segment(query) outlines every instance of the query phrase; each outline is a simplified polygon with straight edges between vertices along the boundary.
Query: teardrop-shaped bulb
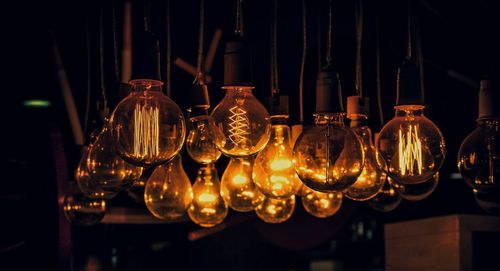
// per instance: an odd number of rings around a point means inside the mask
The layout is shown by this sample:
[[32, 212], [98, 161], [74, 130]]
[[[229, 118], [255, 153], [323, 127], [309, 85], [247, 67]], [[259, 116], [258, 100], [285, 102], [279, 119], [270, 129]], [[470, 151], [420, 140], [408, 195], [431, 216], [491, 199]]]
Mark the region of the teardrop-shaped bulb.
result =
[[108, 121], [106, 118], [103, 128], [90, 148], [87, 163], [87, 167], [92, 177], [103, 190], [105, 199], [110, 199], [117, 195], [121, 191], [129, 188], [135, 179], [139, 178], [142, 172], [142, 168], [133, 165], [126, 162], [117, 154], [114, 142], [109, 125]]
[[170, 162], [156, 167], [156, 168], [146, 183], [144, 197], [146, 206], [151, 213], [157, 218], [165, 220], [175, 220], [181, 218], [185, 213], [193, 197], [192, 189], [190, 181], [182, 166], [182, 160], [181, 155], [177, 155]]
[[424, 199], [431, 195], [436, 188], [438, 184], [439, 180], [439, 172], [437, 172], [432, 178], [422, 183], [414, 184], [401, 184], [393, 180], [391, 183], [392, 187], [396, 190], [401, 197], [402, 198], [409, 201], [419, 201]]
[[398, 207], [401, 201], [401, 197], [391, 185], [391, 179], [392, 178], [388, 177], [384, 184], [382, 188], [377, 195], [373, 198], [367, 201], [369, 206], [373, 209], [380, 212], [389, 212], [393, 210]]
[[86, 197], [93, 198], [104, 198], [105, 193], [103, 189], [99, 186], [96, 180], [91, 176], [87, 166], [87, 160], [89, 152], [89, 147], [84, 146], [82, 150], [82, 154], [78, 165], [75, 171], [74, 177], [77, 185], [78, 185], [79, 189]]
[[329, 217], [337, 213], [340, 208], [342, 204], [343, 196], [341, 192], [335, 192], [325, 193], [313, 190], [304, 185], [306, 191], [304, 196], [302, 198], [302, 204], [305, 210], [310, 214], [316, 217], [320, 218], [324, 218]]
[[76, 183], [71, 183], [68, 191], [65, 196], [63, 206], [64, 213], [67, 220], [73, 225], [84, 226], [88, 226], [98, 224], [103, 218], [105, 214], [106, 208], [106, 204], [104, 198], [90, 198], [86, 196], [83, 192], [81, 192]]
[[145, 187], [148, 180], [152, 174], [155, 168], [156, 167], [150, 167], [148, 168], [144, 168], [144, 169], [141, 176], [135, 180], [134, 181], [132, 186], [128, 189], [127, 190], [127, 195], [135, 202], [142, 205], [145, 205], [144, 197]]
[[215, 133], [209, 123], [209, 116], [207, 112], [207, 107], [204, 108], [197, 107], [188, 109], [191, 115], [189, 119], [189, 132], [186, 144], [186, 150], [191, 158], [198, 163], [205, 164], [215, 163], [220, 157], [221, 153], [215, 144]]
[[264, 200], [264, 196], [258, 189], [253, 180], [252, 172], [254, 160], [254, 157], [247, 157], [243, 158], [232, 158], [223, 174], [221, 184], [221, 195], [231, 208], [240, 212], [248, 212], [253, 210]]
[[191, 220], [202, 227], [211, 227], [221, 223], [227, 215], [228, 211], [228, 206], [220, 194], [220, 186], [218, 174], [213, 164], [208, 164], [208, 165], [199, 169], [193, 188], [193, 199], [188, 209], [188, 214]]
[[289, 219], [292, 215], [295, 209], [295, 194], [287, 198], [279, 198], [265, 197], [264, 201], [255, 209], [257, 216], [265, 222], [275, 224], [284, 222]]

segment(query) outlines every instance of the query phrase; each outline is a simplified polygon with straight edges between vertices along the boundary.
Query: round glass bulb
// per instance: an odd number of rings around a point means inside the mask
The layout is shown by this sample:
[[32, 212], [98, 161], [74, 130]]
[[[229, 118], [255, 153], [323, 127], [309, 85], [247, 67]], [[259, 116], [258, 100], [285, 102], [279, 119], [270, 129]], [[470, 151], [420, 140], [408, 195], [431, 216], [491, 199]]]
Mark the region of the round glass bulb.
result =
[[437, 187], [439, 180], [439, 171], [430, 179], [422, 183], [414, 184], [400, 184], [393, 180], [391, 183], [392, 186], [401, 197], [403, 199], [410, 201], [419, 201], [424, 199], [431, 195]]
[[286, 124], [286, 116], [272, 116], [271, 138], [267, 145], [257, 156], [254, 165], [253, 171], [255, 183], [262, 193], [268, 197], [279, 197], [288, 198], [296, 193], [300, 187], [301, 182], [297, 175], [292, 163], [293, 158], [292, 149], [290, 145], [290, 129]]
[[144, 166], [158, 165], [166, 162], [178, 154], [183, 144], [186, 130], [184, 119], [182, 112], [176, 104], [168, 97], [161, 92], [162, 81], [141, 79], [130, 81], [132, 92], [118, 104], [111, 116], [110, 123], [112, 133], [116, 146], [118, 154], [126, 161], [135, 165]]
[[335, 214], [341, 208], [343, 196], [341, 192], [334, 192], [326, 193], [315, 191], [311, 189], [304, 186], [306, 190], [305, 196], [301, 198], [304, 209], [310, 214], [316, 217], [320, 218], [324, 218], [329, 217]]
[[220, 186], [218, 174], [213, 164], [209, 164], [199, 169], [197, 175], [196, 180], [193, 186], [193, 191], [194, 197], [188, 209], [188, 215], [193, 222], [203, 227], [211, 227], [223, 222], [228, 212], [228, 208], [227, 204], [222, 197], [220, 193]]
[[496, 118], [478, 119], [476, 129], [470, 134], [466, 138], [461, 145], [458, 154], [458, 167], [461, 174], [468, 185], [474, 189], [487, 193], [490, 190], [500, 189], [500, 121]]
[[84, 193], [80, 191], [78, 187], [75, 183], [71, 183], [70, 188], [66, 194], [64, 199], [63, 208], [66, 219], [73, 225], [84, 226], [88, 226], [98, 224], [103, 218], [105, 214], [106, 208], [106, 204], [104, 198], [91, 198], [87, 197]]
[[375, 197], [367, 201], [369, 206], [373, 209], [380, 212], [389, 212], [397, 208], [401, 202], [402, 198], [391, 185], [391, 180], [388, 176], [387, 179], [384, 183], [383, 187]]
[[252, 170], [254, 161], [254, 157], [248, 157], [244, 158], [232, 158], [223, 174], [221, 182], [221, 195], [231, 208], [240, 212], [246, 212], [254, 210], [264, 199], [264, 195], [259, 190], [253, 181]]
[[215, 134], [215, 143], [221, 152], [226, 155], [232, 157], [241, 157], [253, 155], [263, 149], [269, 140], [271, 127], [271, 123], [269, 114], [263, 105], [253, 96], [252, 91], [253, 87], [224, 87], [226, 91], [226, 95], [222, 100], [214, 109], [210, 116], [210, 124]]
[[414, 184], [424, 182], [432, 178], [434, 174], [438, 172], [444, 161], [445, 155], [445, 144], [443, 136], [437, 126], [431, 121], [425, 117], [423, 111], [425, 107], [420, 105], [404, 105], [395, 107], [396, 110], [395, 117], [385, 125], [380, 132], [376, 145], [383, 161], [383, 166], [386, 165], [387, 174], [393, 179], [402, 184]]
[[275, 224], [284, 222], [289, 219], [292, 215], [294, 211], [295, 207], [295, 194], [287, 198], [279, 198], [265, 197], [264, 201], [255, 209], [257, 216], [265, 222]]
[[381, 190], [386, 179], [386, 175], [379, 167], [377, 163], [377, 156], [378, 154], [375, 147], [372, 142], [372, 134], [369, 127], [363, 124], [356, 124], [362, 120], [353, 120], [351, 123], [351, 128], [359, 137], [362, 143], [364, 154], [364, 164], [362, 172], [354, 183], [344, 191], [344, 194], [347, 198], [358, 201], [365, 201], [375, 197], [377, 193]]
[[188, 153], [191, 158], [198, 163], [205, 164], [215, 163], [221, 155], [221, 153], [215, 144], [215, 134], [212, 128], [209, 124], [209, 117], [206, 108], [192, 108], [188, 110], [191, 114], [189, 121], [189, 133], [187, 138], [186, 147]]
[[350, 186], [355, 182], [362, 171], [364, 160], [364, 154], [360, 140], [353, 131], [344, 125], [344, 114], [340, 113], [319, 113], [315, 115], [315, 126], [306, 128], [298, 138], [295, 144], [293, 152], [293, 160], [296, 171], [302, 182], [310, 188], [322, 192], [327, 192], [342, 191]]
[[104, 198], [105, 194], [103, 189], [99, 186], [97, 181], [90, 175], [90, 172], [87, 166], [87, 162], [89, 153], [89, 148], [91, 148], [92, 144], [88, 147], [83, 147], [82, 155], [75, 171], [74, 177], [77, 185], [78, 185], [79, 189], [86, 197], [99, 199]]
[[192, 187], [189, 179], [182, 166], [182, 160], [181, 155], [177, 155], [169, 162], [163, 165], [157, 166], [156, 168], [148, 180], [145, 187], [144, 197], [146, 206], [151, 213], [157, 218], [165, 220], [175, 220], [181, 218], [185, 213], [193, 198]]

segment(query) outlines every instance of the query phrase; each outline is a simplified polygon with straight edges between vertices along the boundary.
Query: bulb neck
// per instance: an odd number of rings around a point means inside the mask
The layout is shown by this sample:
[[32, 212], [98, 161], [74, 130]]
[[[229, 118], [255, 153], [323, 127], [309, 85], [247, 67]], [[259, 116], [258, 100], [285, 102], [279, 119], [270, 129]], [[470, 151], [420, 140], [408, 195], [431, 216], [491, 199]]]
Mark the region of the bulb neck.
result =
[[316, 125], [336, 125], [345, 126], [344, 121], [344, 117], [345, 113], [318, 113], [314, 114], [315, 119], [314, 121]]
[[479, 108], [478, 117], [479, 119], [486, 118], [494, 118], [500, 116], [500, 110], [495, 106], [495, 102], [497, 102], [500, 97], [496, 97], [498, 95], [494, 89], [494, 85], [493, 80], [481, 80], [480, 84], [479, 99]]
[[158, 80], [148, 79], [134, 79], [136, 80], [131, 80], [129, 83], [133, 92], [157, 91], [161, 92], [162, 87], [163, 83], [162, 82]]
[[187, 110], [191, 119], [193, 117], [204, 116], [208, 116], [208, 106], [199, 106], [195, 107], [191, 107], [187, 109]]
[[271, 129], [271, 140], [275, 140], [276, 143], [281, 144], [285, 143], [289, 145], [290, 147], [290, 138], [291, 140], [290, 133], [290, 129], [288, 125], [286, 124], [286, 120], [283, 118], [284, 121], [279, 123], [273, 123]]
[[425, 106], [421, 105], [399, 105], [394, 107], [396, 111], [395, 116], [398, 117], [409, 117], [420, 116], [424, 116], [424, 112]]
[[500, 131], [500, 118], [482, 118], [477, 120], [477, 123], [479, 127], [485, 128], [496, 131]]
[[287, 119], [290, 117], [287, 115], [272, 115], [271, 118], [271, 124], [274, 125], [287, 125]]
[[364, 116], [361, 116], [351, 119], [350, 123], [350, 127], [353, 128], [358, 128], [366, 126], [368, 126], [368, 118]]

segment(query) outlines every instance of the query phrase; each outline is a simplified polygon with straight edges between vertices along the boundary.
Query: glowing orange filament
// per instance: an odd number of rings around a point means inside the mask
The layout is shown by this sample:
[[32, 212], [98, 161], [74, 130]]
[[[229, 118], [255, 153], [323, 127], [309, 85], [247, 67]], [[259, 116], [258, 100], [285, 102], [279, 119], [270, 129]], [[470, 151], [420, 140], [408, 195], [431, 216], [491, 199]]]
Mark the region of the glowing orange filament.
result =
[[155, 107], [146, 108], [146, 106], [142, 106], [138, 104], [136, 104], [134, 112], [134, 156], [139, 157], [151, 157], [159, 154], [159, 109]]
[[229, 133], [230, 133], [229, 137], [232, 142], [236, 145], [238, 145], [248, 140], [246, 136], [250, 134], [249, 120], [247, 116], [247, 112], [238, 106], [235, 106], [230, 109], [231, 116], [229, 117], [230, 121], [229, 126], [230, 126]]
[[419, 136], [418, 126], [414, 125], [410, 125], [408, 131], [404, 134], [400, 126], [399, 133], [399, 166], [401, 175], [408, 175], [412, 176], [417, 174], [414, 172], [415, 164], [416, 164], [419, 176], [422, 172], [422, 144], [421, 140]]

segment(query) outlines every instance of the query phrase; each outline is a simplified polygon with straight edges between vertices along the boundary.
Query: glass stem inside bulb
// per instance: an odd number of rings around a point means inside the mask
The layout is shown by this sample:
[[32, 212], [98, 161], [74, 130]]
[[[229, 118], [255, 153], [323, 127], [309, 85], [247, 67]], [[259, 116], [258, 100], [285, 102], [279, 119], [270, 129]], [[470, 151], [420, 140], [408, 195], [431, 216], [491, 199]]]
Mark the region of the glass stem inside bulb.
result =
[[[322, 125], [331, 126], [336, 125], [340, 126], [344, 126], [344, 113], [317, 113], [314, 115], [315, 119], [315, 124], [318, 126]], [[326, 129], [325, 137], [326, 157], [330, 157], [330, 129]], [[331, 167], [330, 159], [326, 159], [326, 163], [325, 180], [327, 183], [330, 182], [330, 165]]]

